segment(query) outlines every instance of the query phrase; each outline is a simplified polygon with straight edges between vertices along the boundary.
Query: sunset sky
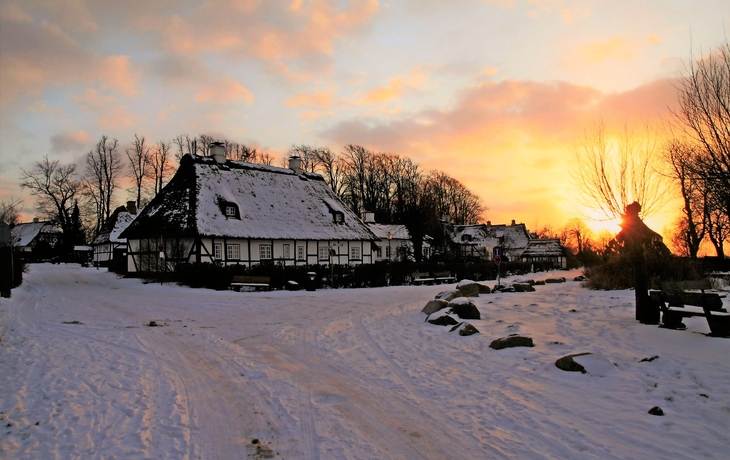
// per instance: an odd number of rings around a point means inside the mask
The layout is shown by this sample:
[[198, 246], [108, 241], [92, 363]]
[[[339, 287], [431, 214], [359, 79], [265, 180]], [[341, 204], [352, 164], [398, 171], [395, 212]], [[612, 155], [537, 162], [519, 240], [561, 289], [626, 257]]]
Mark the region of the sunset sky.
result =
[[[437, 168], [456, 178], [481, 197], [488, 208], [485, 218], [495, 223], [523, 222], [532, 229], [548, 224], [558, 227], [578, 214], [568, 172], [576, 140], [601, 117], [617, 129], [626, 123], [639, 125], [665, 117], [677, 99], [672, 81], [680, 75], [692, 52], [697, 57], [725, 41], [730, 23], [730, 3], [726, 0], [581, 1], [557, 0], [408, 0], [385, 2], [374, 0], [329, 1], [201, 0], [1, 0], [0, 11], [0, 198], [23, 198], [25, 219], [33, 217], [34, 204], [29, 193], [18, 188], [19, 171], [46, 155], [64, 163], [79, 162], [104, 133], [127, 145], [137, 133], [154, 142], [185, 134], [207, 134], [256, 146], [280, 158], [292, 144], [327, 146], [336, 151], [348, 142], [412, 158], [426, 170]], [[649, 223], [659, 232], [676, 215], [671, 206]], [[128, 199], [124, 190], [118, 201]]]

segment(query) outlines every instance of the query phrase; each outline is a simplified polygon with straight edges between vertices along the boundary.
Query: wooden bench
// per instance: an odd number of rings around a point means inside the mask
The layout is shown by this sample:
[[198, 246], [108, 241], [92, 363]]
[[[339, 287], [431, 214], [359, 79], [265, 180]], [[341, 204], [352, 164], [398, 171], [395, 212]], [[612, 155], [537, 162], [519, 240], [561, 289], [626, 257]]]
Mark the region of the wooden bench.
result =
[[436, 284], [449, 283], [454, 283], [455, 281], [455, 277], [450, 274], [452, 273], [448, 272], [438, 272], [434, 273], [434, 275], [435, 280]]
[[257, 291], [261, 290], [268, 291], [270, 288], [270, 276], [264, 276], [238, 275], [240, 276], [233, 276], [230, 286], [231, 289], [237, 291]]
[[704, 291], [711, 289], [711, 284], [708, 279], [696, 281], [685, 281], [660, 283], [661, 290], [649, 290], [650, 298], [657, 303], [662, 313], [662, 327], [674, 329], [685, 329], [682, 319], [686, 317], [701, 316], [706, 317], [712, 336], [730, 337], [730, 313], [724, 308], [721, 295], [715, 292], [709, 293]]
[[412, 284], [417, 285], [421, 285], [425, 284], [430, 285], [434, 284], [435, 280], [428, 272], [414, 272], [412, 275]]

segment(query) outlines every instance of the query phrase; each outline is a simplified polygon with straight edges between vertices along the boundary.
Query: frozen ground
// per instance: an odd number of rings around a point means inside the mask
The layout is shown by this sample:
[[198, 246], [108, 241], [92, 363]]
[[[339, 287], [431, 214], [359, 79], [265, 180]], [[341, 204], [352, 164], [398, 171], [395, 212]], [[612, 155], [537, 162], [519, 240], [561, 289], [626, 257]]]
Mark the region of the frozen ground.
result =
[[[730, 444], [730, 340], [707, 337], [708, 327], [702, 318], [687, 319], [687, 331], [665, 330], [635, 322], [632, 291], [595, 292], [581, 288], [577, 282], [539, 286], [536, 292], [493, 294], [473, 298], [483, 318], [472, 322], [482, 333], [467, 338], [425, 322], [420, 309], [445, 286], [396, 287], [377, 289], [255, 293], [215, 292], [122, 279], [104, 271], [70, 265], [33, 265], [23, 285], [0, 303], [0, 459], [104, 458], [235, 459], [246, 458], [325, 459], [526, 459], [727, 458]], [[562, 372], [553, 365], [558, 357], [577, 352], [595, 353], [585, 360], [588, 374]], [[534, 338], [535, 348], [489, 349], [491, 340], [517, 332]], [[663, 408], [663, 418], [646, 413], [653, 405]], [[163, 327], [147, 327], [152, 319]]]

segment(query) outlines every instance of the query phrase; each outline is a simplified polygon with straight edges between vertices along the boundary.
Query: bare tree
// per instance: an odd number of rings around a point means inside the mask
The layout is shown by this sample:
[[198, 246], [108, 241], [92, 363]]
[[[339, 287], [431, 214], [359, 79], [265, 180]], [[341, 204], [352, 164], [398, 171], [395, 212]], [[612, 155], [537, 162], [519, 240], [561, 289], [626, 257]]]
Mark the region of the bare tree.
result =
[[566, 224], [562, 233], [564, 240], [561, 242], [575, 250], [575, 253], [579, 254], [590, 247], [593, 233], [583, 220], [578, 218], [571, 218]]
[[118, 184], [119, 175], [123, 173], [123, 166], [117, 148], [118, 140], [110, 139], [104, 135], [96, 145], [95, 149], [87, 153], [86, 162], [86, 175], [84, 191], [94, 211], [96, 220], [94, 234], [98, 233], [110, 216], [112, 211], [113, 196]]
[[158, 194], [162, 189], [174, 166], [170, 155], [171, 147], [170, 142], [158, 141], [156, 145], [151, 149], [149, 156], [149, 166], [146, 172], [148, 177], [152, 183], [152, 197]]
[[625, 125], [623, 135], [617, 138], [611, 138], [606, 131], [606, 123], [601, 119], [592, 130], [585, 130], [582, 141], [575, 146], [575, 161], [571, 176], [578, 189], [578, 202], [587, 209], [601, 212], [607, 219], [612, 220], [621, 216], [629, 204], [637, 200], [641, 205], [645, 217], [658, 211], [665, 203], [667, 184], [666, 178], [658, 172], [658, 149], [656, 135], [648, 125], [642, 136], [638, 136]]
[[29, 189], [32, 195], [37, 197], [37, 210], [40, 215], [53, 222], [58, 223], [65, 234], [71, 234], [73, 225], [72, 215], [76, 202], [76, 198], [82, 187], [81, 181], [75, 178], [76, 170], [76, 165], [59, 165], [58, 160], [50, 161], [47, 155], [40, 161], [35, 163], [34, 167], [27, 171], [23, 169], [20, 179], [21, 187]]
[[1, 221], [10, 226], [14, 225], [18, 223], [20, 218], [20, 213], [22, 210], [22, 201], [15, 199], [11, 196], [6, 199], [0, 200], [0, 221]]
[[673, 138], [666, 146], [666, 162], [670, 169], [670, 175], [678, 186], [683, 202], [682, 210], [683, 216], [680, 220], [681, 230], [675, 239], [680, 238], [687, 250], [688, 256], [696, 259], [701, 244], [707, 233], [710, 201], [707, 183], [698, 170], [702, 164], [700, 152], [694, 145]]
[[726, 42], [709, 54], [698, 59], [692, 58], [686, 67], [684, 76], [677, 85], [679, 109], [673, 113], [674, 119], [688, 136], [699, 146], [700, 153], [695, 155], [693, 166], [695, 179], [699, 179], [703, 185], [707, 202], [704, 215], [708, 237], [717, 251], [718, 257], [724, 257], [723, 245], [727, 237], [727, 223], [730, 218], [730, 44]]
[[344, 164], [340, 157], [327, 147], [316, 149], [316, 161], [319, 166], [319, 171], [323, 176], [325, 181], [334, 192], [342, 199], [345, 190], [344, 183]]
[[149, 175], [148, 169], [150, 161], [150, 150], [145, 144], [145, 137], [136, 135], [131, 148], [126, 149], [126, 154], [129, 161], [134, 180], [134, 191], [136, 195], [136, 202], [137, 208], [141, 208], [143, 182]]

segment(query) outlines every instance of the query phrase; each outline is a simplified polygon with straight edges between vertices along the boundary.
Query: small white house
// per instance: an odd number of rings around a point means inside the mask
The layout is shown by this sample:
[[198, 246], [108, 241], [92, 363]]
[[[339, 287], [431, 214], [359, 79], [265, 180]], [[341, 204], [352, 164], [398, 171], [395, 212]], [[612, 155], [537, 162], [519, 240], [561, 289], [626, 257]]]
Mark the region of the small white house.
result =
[[500, 246], [508, 260], [519, 260], [522, 253], [527, 247], [531, 239], [530, 234], [524, 223], [517, 224], [514, 219], [510, 225], [502, 224], [493, 225], [489, 220], [486, 224], [455, 225], [447, 227], [447, 231], [454, 245], [463, 257], [477, 257], [492, 260], [494, 246]]
[[133, 201], [127, 201], [127, 207], [121, 206], [115, 210], [99, 233], [90, 244], [93, 249], [93, 264], [98, 267], [109, 266], [112, 262], [116, 253], [118, 257], [126, 253], [127, 240], [119, 235], [129, 226], [137, 214], [136, 203]]
[[17, 251], [29, 253], [40, 243], [45, 241], [51, 248], [55, 248], [61, 242], [62, 231], [54, 224], [50, 222], [40, 221], [35, 217], [32, 222], [26, 223], [21, 223], [12, 228], [11, 233], [14, 245]]
[[[367, 226], [379, 240], [375, 244], [373, 255], [374, 261], [382, 261], [384, 260], [397, 261], [415, 260], [414, 253], [414, 246], [409, 232], [405, 225], [397, 224], [380, 224], [375, 222], [374, 213], [370, 212], [366, 212], [364, 221]], [[422, 242], [422, 249], [423, 259], [428, 259], [430, 256], [430, 246], [428, 237]]]
[[245, 265], [266, 264], [293, 265], [368, 264], [373, 262], [373, 244], [377, 238], [338, 198], [320, 175], [302, 171], [300, 158], [292, 157], [288, 168], [284, 168], [226, 160], [221, 142], [211, 145], [212, 156], [208, 157], [185, 155], [175, 175], [120, 236], [128, 241], [128, 271], [132, 273], [171, 270], [176, 263], [214, 263], [226, 265]]

